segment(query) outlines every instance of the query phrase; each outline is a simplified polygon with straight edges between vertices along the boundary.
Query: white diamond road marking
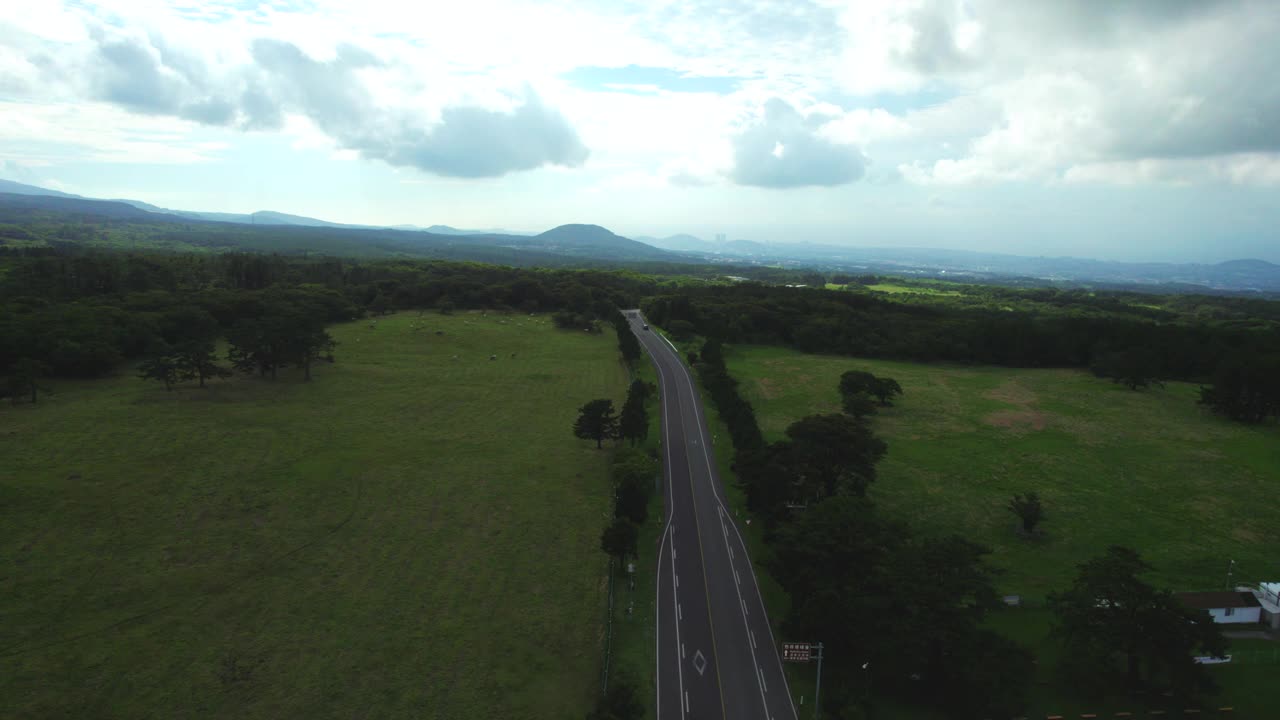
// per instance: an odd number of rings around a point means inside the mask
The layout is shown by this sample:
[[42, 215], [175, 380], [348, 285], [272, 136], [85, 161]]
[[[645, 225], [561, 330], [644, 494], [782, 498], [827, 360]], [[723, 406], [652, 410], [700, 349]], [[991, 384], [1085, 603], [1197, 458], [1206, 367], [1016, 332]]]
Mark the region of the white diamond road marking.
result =
[[707, 663], [706, 659], [699, 649], [695, 655], [693, 663], [695, 668], [700, 676], [704, 674]]

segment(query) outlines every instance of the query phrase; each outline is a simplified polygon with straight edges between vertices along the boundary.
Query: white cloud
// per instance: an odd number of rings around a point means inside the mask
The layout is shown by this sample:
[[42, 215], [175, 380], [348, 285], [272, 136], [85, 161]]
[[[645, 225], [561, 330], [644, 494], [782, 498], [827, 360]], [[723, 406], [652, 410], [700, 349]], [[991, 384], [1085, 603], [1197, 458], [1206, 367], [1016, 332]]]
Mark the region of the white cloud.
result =
[[773, 98], [763, 105], [760, 115], [745, 125], [733, 138], [734, 163], [729, 175], [737, 184], [771, 188], [841, 185], [859, 180], [865, 172], [866, 159], [856, 146], [831, 141], [820, 134], [819, 130], [828, 119], [817, 112], [806, 116], [781, 99]]

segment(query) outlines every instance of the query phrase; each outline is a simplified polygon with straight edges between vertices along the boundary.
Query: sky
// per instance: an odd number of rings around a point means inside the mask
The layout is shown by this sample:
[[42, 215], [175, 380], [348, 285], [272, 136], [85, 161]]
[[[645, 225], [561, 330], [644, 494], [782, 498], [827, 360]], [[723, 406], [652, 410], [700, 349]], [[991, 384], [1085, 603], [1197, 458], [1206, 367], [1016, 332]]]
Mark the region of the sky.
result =
[[657, 0], [597, 2], [337, 0], [115, 0], [106, 3], [43, 0], [0, 6], [0, 177], [94, 197], [128, 198], [180, 209], [242, 213], [267, 209], [343, 222], [541, 230], [569, 222], [596, 223], [631, 237], [675, 234], [881, 247], [911, 246], [1110, 259], [1211, 262], [1250, 257], [1280, 262], [1280, 6], [1272, 0], [858, 0]]

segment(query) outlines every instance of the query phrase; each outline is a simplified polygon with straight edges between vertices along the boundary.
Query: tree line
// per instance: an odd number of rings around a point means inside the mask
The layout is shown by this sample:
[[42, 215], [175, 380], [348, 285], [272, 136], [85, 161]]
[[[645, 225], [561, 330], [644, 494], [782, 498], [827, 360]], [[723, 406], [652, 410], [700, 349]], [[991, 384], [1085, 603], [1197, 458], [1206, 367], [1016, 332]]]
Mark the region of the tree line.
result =
[[918, 361], [944, 361], [1024, 367], [1088, 367], [1102, 354], [1140, 348], [1148, 350], [1158, 378], [1206, 381], [1224, 361], [1280, 355], [1280, 337], [1274, 322], [1254, 324], [1204, 322], [1192, 317], [1154, 318], [1140, 308], [1118, 308], [1114, 300], [1076, 294], [1059, 305], [1027, 300], [993, 308], [948, 305], [948, 298], [929, 298], [906, 301], [868, 294], [743, 283], [729, 286], [688, 287], [679, 294], [662, 294], [647, 298], [642, 306], [650, 320], [667, 328], [733, 343], [786, 345], [803, 351]]
[[515, 312], [572, 312], [593, 322], [614, 317], [618, 306], [635, 306], [641, 296], [658, 288], [657, 281], [624, 273], [565, 270], [534, 270], [438, 261], [370, 261], [232, 253], [216, 255], [64, 251], [28, 255], [6, 254], [0, 260], [0, 390], [14, 399], [30, 399], [49, 386], [51, 378], [91, 378], [112, 374], [125, 361], [146, 362], [143, 375], [167, 382], [215, 377], [219, 371], [207, 352], [210, 340], [224, 339], [233, 346], [232, 366], [270, 376], [283, 367], [293, 365], [306, 371], [315, 360], [329, 357], [330, 343], [323, 334], [323, 325], [396, 309], [433, 308], [443, 312], [481, 308]]

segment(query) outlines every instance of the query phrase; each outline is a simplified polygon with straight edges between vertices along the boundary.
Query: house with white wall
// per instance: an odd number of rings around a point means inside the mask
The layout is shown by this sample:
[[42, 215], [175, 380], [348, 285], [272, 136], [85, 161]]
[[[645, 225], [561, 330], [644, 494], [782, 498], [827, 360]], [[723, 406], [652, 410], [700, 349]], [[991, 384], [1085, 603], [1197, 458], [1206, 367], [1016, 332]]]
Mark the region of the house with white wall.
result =
[[1260, 584], [1255, 588], [1248, 588], [1258, 601], [1261, 607], [1262, 622], [1273, 630], [1280, 630], [1280, 582], [1265, 582]]
[[1176, 593], [1175, 597], [1189, 608], [1207, 610], [1216, 624], [1236, 624], [1257, 623], [1261, 621], [1262, 606], [1252, 591], [1208, 591]]

